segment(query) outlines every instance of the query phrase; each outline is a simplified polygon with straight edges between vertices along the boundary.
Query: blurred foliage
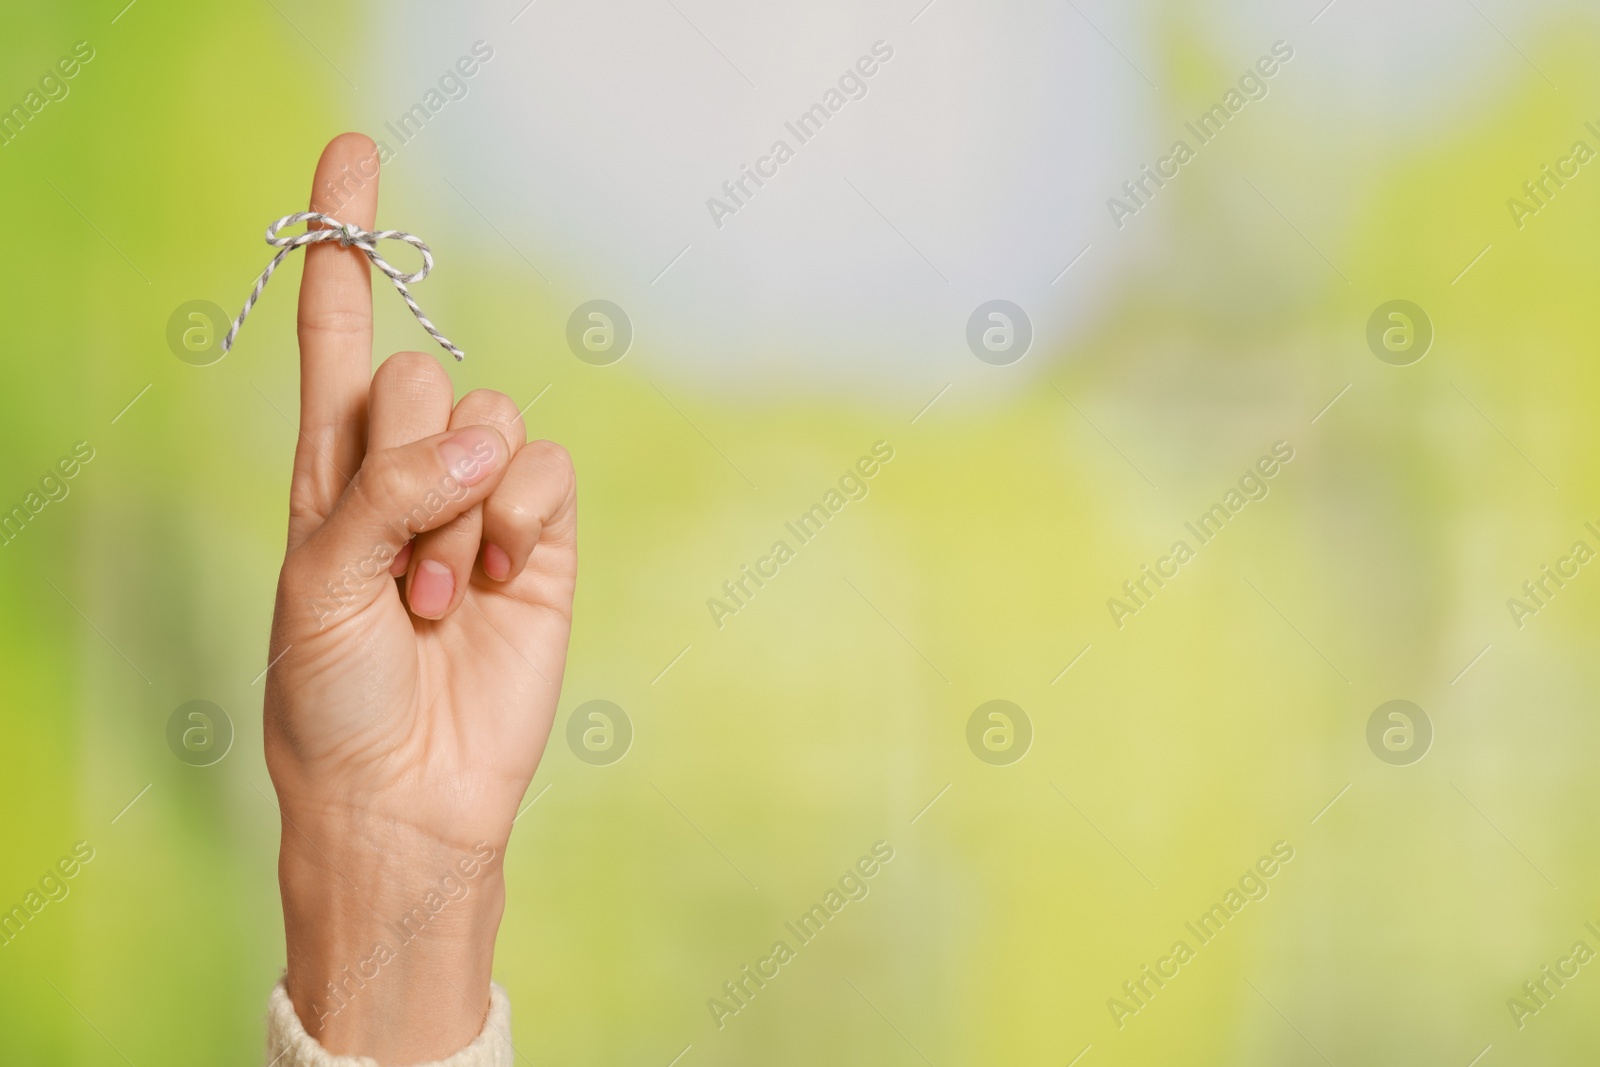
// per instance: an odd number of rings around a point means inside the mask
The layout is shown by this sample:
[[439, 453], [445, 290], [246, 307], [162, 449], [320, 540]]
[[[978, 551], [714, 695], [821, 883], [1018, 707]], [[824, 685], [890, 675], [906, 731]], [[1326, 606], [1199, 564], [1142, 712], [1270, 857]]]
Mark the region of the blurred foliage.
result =
[[[580, 468], [583, 570], [562, 717], [514, 838], [497, 975], [513, 992], [519, 1049], [534, 1063], [704, 1063], [1048, 1063], [1119, 1064], [1460, 1063], [1577, 1063], [1593, 1057], [1600, 979], [1582, 973], [1520, 1031], [1504, 1005], [1600, 918], [1593, 850], [1597, 587], [1587, 570], [1519, 632], [1504, 601], [1598, 522], [1594, 429], [1600, 180], [1591, 166], [1520, 232], [1503, 202], [1598, 120], [1594, 25], [1559, 24], [1530, 50], [1562, 90], [1513, 62], [1472, 110], [1394, 150], [1296, 117], [1331, 107], [1285, 76], [1253, 123], [1182, 174], [1141, 270], [1080, 339], [1014, 367], [1024, 384], [998, 400], [951, 393], [921, 417], [863, 396], [836, 405], [691, 387], [635, 358], [606, 369], [579, 364], [562, 347], [566, 311], [589, 294], [526, 282], [506, 250], [428, 228], [428, 198], [406, 171], [386, 176], [387, 217], [427, 235], [450, 266], [429, 280], [424, 305], [445, 330], [470, 322], [472, 359], [448, 368], [460, 392], [487, 385], [531, 401], [529, 427], [570, 447]], [[0, 907], [16, 902], [80, 839], [97, 855], [0, 955], [0, 1062], [22, 1064], [255, 1062], [282, 949], [275, 881], [276, 815], [260, 752], [260, 687], [294, 439], [293, 261], [273, 284], [233, 356], [207, 369], [174, 360], [163, 339], [172, 308], [206, 298], [232, 313], [267, 255], [255, 231], [301, 202], [317, 150], [360, 113], [282, 13], [246, 6], [119, 4], [8, 10], [0, 97], [18, 93], [84, 38], [97, 54], [0, 156], [9, 250], [0, 263], [13, 354], [0, 400], [1, 503], [17, 502], [80, 440], [96, 455], [1, 555]], [[857, 902], [719, 1032], [705, 1005], [879, 839], [897, 852]], [[880, 439], [896, 453], [855, 502], [720, 631], [704, 603]], [[1278, 439], [1297, 454], [1248, 509], [1119, 631], [1104, 605]], [[1297, 852], [1253, 903], [1119, 1031], [1106, 1004], [1279, 839]], [[1237, 75], [1184, 29], [1204, 14], [1173, 7], [1162, 33], [1173, 127]], [[1370, 309], [1397, 296], [1427, 307], [1439, 333], [1428, 358], [1407, 369], [1379, 364], [1362, 340]], [[562, 742], [566, 713], [593, 698], [616, 700], [634, 719], [634, 750], [609, 768], [581, 764]], [[1399, 696], [1425, 707], [1437, 733], [1428, 758], [1404, 769], [1374, 759], [1363, 736], [1372, 708]], [[195, 769], [166, 750], [166, 716], [194, 697], [228, 708], [239, 734], [225, 761]], [[988, 767], [966, 750], [967, 716], [995, 697], [1023, 705], [1037, 734], [1020, 764]], [[379, 353], [426, 341], [397, 300], [378, 289]], [[364, 15], [317, 9], [317, 40], [358, 40]]]

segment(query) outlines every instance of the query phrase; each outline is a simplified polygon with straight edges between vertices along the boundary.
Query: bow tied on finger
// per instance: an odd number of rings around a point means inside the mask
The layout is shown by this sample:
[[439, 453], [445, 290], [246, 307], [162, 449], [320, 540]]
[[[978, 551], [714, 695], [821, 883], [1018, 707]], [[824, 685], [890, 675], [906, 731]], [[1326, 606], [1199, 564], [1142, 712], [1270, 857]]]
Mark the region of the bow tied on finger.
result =
[[[423, 241], [414, 235], [398, 230], [367, 231], [323, 213], [306, 211], [289, 215], [277, 220], [266, 229], [266, 242], [279, 250], [258, 279], [221, 346], [224, 355], [230, 350], [245, 320], [274, 272], [288, 254], [297, 248], [335, 240], [341, 247], [358, 249], [368, 257], [372, 264], [389, 278], [423, 328], [459, 362], [465, 353], [442, 335], [426, 316], [407, 288], [425, 279], [434, 266], [431, 251]], [[397, 240], [415, 247], [422, 256], [422, 267], [414, 273], [406, 273], [393, 266], [377, 250], [378, 243], [384, 240]], [[322, 224], [323, 228], [311, 229], [296, 235], [280, 236], [281, 229], [301, 222]]]

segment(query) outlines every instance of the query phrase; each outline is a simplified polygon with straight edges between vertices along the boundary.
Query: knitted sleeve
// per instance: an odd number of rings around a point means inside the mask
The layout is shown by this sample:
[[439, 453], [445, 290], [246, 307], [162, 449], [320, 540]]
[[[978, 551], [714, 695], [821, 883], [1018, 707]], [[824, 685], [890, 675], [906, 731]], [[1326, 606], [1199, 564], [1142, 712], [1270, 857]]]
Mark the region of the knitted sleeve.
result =
[[[332, 1055], [305, 1031], [281, 981], [271, 993], [269, 1012], [267, 1063], [273, 1067], [380, 1067], [376, 1060], [363, 1056]], [[503, 988], [492, 984], [490, 1009], [483, 1031], [471, 1044], [448, 1058], [418, 1067], [513, 1067], [515, 1053], [511, 1043], [509, 1002]]]

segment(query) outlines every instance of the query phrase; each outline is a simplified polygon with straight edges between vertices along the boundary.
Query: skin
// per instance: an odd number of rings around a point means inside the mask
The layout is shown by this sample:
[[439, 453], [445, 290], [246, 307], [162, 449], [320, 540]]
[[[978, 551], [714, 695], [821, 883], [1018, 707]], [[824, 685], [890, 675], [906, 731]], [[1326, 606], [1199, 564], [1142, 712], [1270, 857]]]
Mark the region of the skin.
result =
[[[514, 817], [541, 757], [556, 709], [568, 642], [576, 571], [575, 475], [566, 451], [547, 441], [528, 442], [515, 402], [501, 393], [478, 389], [455, 403], [449, 377], [432, 355], [398, 352], [372, 373], [372, 270], [365, 254], [330, 243], [308, 247], [300, 296], [301, 414], [290, 492], [287, 552], [277, 589], [264, 710], [266, 760], [283, 814], [279, 871], [286, 933], [288, 993], [307, 1031], [332, 1053], [366, 1055], [383, 1064], [412, 1064], [443, 1058], [473, 1042], [485, 1024], [495, 937], [504, 906], [502, 860]], [[311, 208], [371, 230], [377, 210], [377, 150], [366, 136], [344, 133], [323, 150], [314, 181]], [[407, 942], [393, 927], [421, 907], [420, 933]]]

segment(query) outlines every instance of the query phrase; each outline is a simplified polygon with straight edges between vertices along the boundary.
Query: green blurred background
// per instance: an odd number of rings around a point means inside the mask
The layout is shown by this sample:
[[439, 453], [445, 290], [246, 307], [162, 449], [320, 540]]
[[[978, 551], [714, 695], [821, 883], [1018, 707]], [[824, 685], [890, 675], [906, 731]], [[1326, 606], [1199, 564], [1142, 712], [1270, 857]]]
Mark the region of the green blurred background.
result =
[[[1600, 584], [1588, 565], [1519, 630], [1505, 602], [1600, 523], [1596, 435], [1600, 180], [1589, 164], [1519, 230], [1505, 202], [1600, 123], [1600, 18], [1566, 5], [1387, 5], [1149, 3], [1119, 37], [1115, 4], [1059, 14], [1084, 48], [1117, 38], [1151, 80], [1128, 153], [1095, 166], [1128, 177], [1278, 37], [1295, 41], [1296, 62], [1129, 227], [1131, 255], [1061, 327], [1074, 272], [1046, 281], [1084, 245], [1112, 246], [1101, 187], [1031, 293], [1007, 292], [1049, 327], [1020, 364], [991, 368], [964, 350], [963, 321], [990, 286], [952, 297], [945, 346], [903, 353], [920, 374], [872, 384], [767, 368], [735, 380], [696, 364], [692, 333], [664, 336], [637, 312], [635, 350], [609, 368], [580, 363], [562, 339], [570, 311], [595, 294], [648, 305], [647, 282], [601, 278], [568, 249], [518, 249], [453, 206], [419, 150], [386, 169], [380, 223], [421, 233], [441, 260], [418, 299], [470, 357], [447, 367], [459, 391], [492, 386], [527, 404], [530, 431], [565, 443], [579, 467], [582, 571], [561, 717], [513, 837], [496, 977], [511, 991], [518, 1050], [530, 1064], [1577, 1064], [1600, 1051], [1600, 974], [1587, 965], [1519, 1028], [1506, 1003], [1600, 924], [1595, 643]], [[261, 753], [259, 680], [282, 541], [297, 387], [291, 328], [299, 256], [270, 285], [233, 355], [209, 367], [180, 362], [164, 341], [174, 308], [200, 298], [233, 313], [268, 256], [259, 229], [303, 204], [319, 148], [344, 128], [380, 131], [477, 33], [465, 28], [385, 96], [383, 42], [418, 8], [273, 2], [223, 6], [116, 1], [7, 10], [0, 100], [19, 99], [80, 39], [96, 55], [0, 154], [7, 237], [0, 268], [10, 352], [0, 403], [1, 505], [18, 504], [79, 440], [95, 456], [0, 554], [0, 907], [11, 907], [80, 839], [96, 856], [0, 955], [0, 1063], [248, 1064], [261, 1060], [266, 996], [282, 966], [275, 811]], [[827, 529], [719, 631], [704, 604], [881, 439], [895, 456]], [[1105, 604], [1280, 439], [1296, 457], [1142, 612], [1117, 629]], [[706, 1005], [880, 839], [895, 860], [721, 1030]], [[1281, 840], [1295, 850], [1269, 887], [1122, 1027], [1107, 1006], [1253, 863]], [[1392, 78], [1359, 107], [1340, 96], [1319, 32], [1394, 56], [1432, 54], [1432, 87]], [[1372, 309], [1401, 297], [1425, 307], [1437, 334], [1424, 360], [1401, 368], [1378, 361], [1364, 339]], [[193, 768], [167, 748], [167, 717], [192, 698], [224, 707], [238, 735], [221, 763]], [[592, 767], [564, 742], [568, 714], [593, 698], [624, 707], [636, 734], [623, 760]], [[1368, 717], [1392, 698], [1424, 708], [1435, 734], [1425, 759], [1391, 766], [1368, 749]], [[973, 709], [998, 698], [1021, 706], [1035, 736], [1020, 762], [985, 764], [966, 743]], [[476, 9], [547, 48], [589, 48], [536, 23], [562, 0]], [[428, 340], [378, 278], [378, 355]], [[915, 37], [957, 4], [873, 10], [913, 63]], [[800, 82], [820, 89], [871, 30]], [[1026, 4], [962, 17], [1029, 20]], [[1110, 89], [1074, 106], [1116, 110]], [[1475, 47], [1438, 58], [1457, 33]], [[526, 105], [561, 114], [559, 94]]]

